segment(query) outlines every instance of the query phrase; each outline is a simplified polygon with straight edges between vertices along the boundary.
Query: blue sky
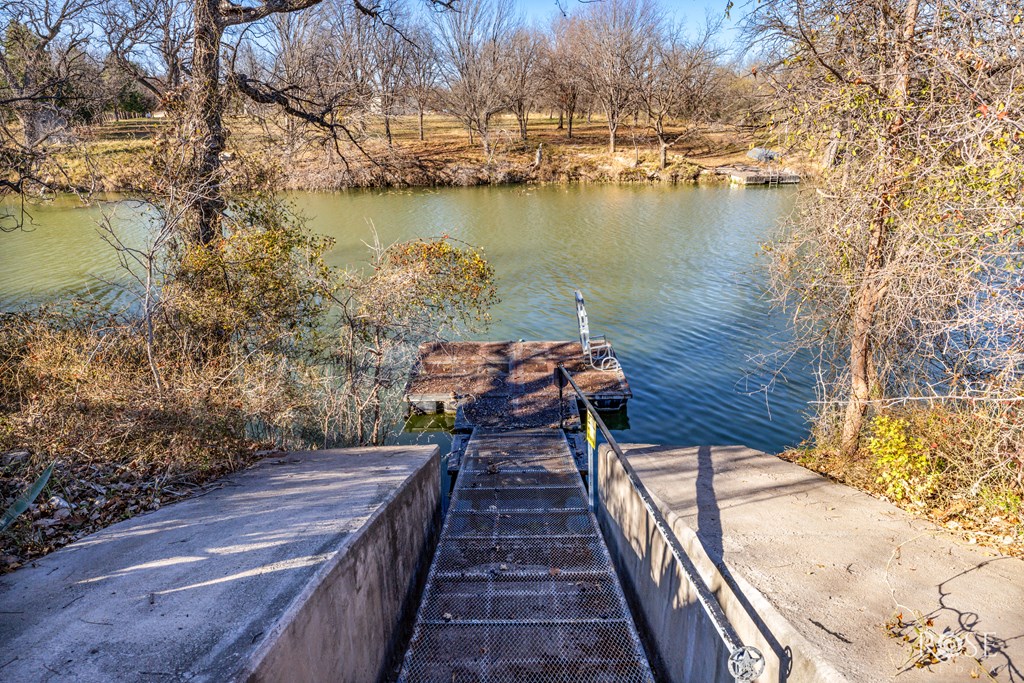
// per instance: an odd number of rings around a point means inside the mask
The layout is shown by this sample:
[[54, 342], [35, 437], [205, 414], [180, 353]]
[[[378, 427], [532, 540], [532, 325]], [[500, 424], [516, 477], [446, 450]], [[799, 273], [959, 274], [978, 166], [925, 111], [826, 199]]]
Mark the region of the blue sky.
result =
[[[718, 15], [724, 14], [728, 0], [660, 0], [660, 4], [674, 19], [692, 25], [703, 24], [706, 12], [710, 11]], [[557, 11], [556, 0], [517, 0], [519, 6], [523, 11], [528, 21], [536, 20], [543, 24]], [[732, 17], [724, 21], [722, 42], [728, 44], [735, 40], [736, 32], [736, 20], [740, 15], [743, 3], [738, 1], [732, 11]], [[563, 0], [564, 5], [570, 9], [580, 4], [580, 0]]]
[[[707, 9], [717, 13], [724, 13], [728, 0], [661, 0], [660, 5], [677, 18], [689, 21], [702, 22]], [[557, 11], [556, 0], [518, 0], [518, 4], [522, 8], [528, 19], [545, 20]], [[579, 0], [564, 0], [564, 4], [569, 8], [579, 4]]]

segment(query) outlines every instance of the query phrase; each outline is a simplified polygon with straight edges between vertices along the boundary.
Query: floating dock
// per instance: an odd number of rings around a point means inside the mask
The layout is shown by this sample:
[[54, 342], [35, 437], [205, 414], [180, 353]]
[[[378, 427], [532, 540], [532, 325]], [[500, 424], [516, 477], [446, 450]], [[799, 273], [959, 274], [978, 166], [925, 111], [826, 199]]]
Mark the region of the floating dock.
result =
[[456, 431], [469, 431], [475, 427], [513, 429], [546, 427], [571, 429], [579, 424], [579, 415], [575, 400], [565, 394], [560, 407], [558, 390], [553, 381], [553, 372], [561, 364], [570, 372], [589, 400], [602, 410], [622, 409], [633, 395], [621, 366], [611, 370], [598, 370], [585, 363], [580, 342], [562, 341], [521, 341], [516, 342], [438, 342], [422, 344], [405, 395], [410, 414], [455, 414]]
[[[554, 380], [559, 365], [569, 371], [589, 401], [608, 410], [622, 409], [633, 395], [618, 361], [599, 370], [586, 360], [581, 342], [551, 341], [429, 343], [421, 345], [405, 397], [411, 415], [454, 415], [454, 436], [448, 467], [457, 477], [399, 680], [403, 683], [454, 681], [500, 682], [551, 681], [653, 682], [651, 669], [579, 474], [587, 471], [576, 394], [560, 390]], [[614, 351], [602, 342], [602, 352], [614, 358]]]

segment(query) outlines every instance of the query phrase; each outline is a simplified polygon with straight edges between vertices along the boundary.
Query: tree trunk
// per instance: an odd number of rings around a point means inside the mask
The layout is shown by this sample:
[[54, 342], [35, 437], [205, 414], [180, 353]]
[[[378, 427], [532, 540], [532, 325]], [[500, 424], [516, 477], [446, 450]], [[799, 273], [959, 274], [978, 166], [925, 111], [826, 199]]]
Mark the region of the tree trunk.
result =
[[18, 117], [22, 125], [23, 133], [23, 138], [25, 147], [30, 149], [34, 147], [41, 141], [44, 136], [43, 130], [45, 126], [43, 119], [43, 113], [38, 104], [31, 103], [20, 113]]
[[856, 454], [870, 395], [870, 387], [868, 367], [871, 353], [870, 334], [877, 302], [872, 286], [865, 285], [859, 292], [850, 344], [851, 393], [844, 419], [841, 446], [843, 454], [848, 459]]
[[559, 112], [558, 125], [556, 130], [564, 130], [564, 110], [560, 109]]
[[418, 124], [419, 140], [424, 142], [424, 112], [422, 107], [419, 107], [418, 112]]
[[387, 141], [389, 148], [393, 143], [393, 138], [390, 123], [390, 117], [387, 113], [384, 116], [384, 122], [385, 132]]
[[489, 134], [489, 121], [490, 115], [487, 114], [482, 117], [482, 121], [478, 131], [482, 143], [485, 156], [489, 157], [491, 153], [491, 146]]
[[217, 18], [217, 0], [196, 0], [194, 11], [194, 30], [192, 84], [193, 92], [189, 110], [186, 114], [194, 140], [192, 154], [192, 178], [193, 190], [189, 208], [192, 238], [202, 245], [211, 244], [220, 234], [220, 222], [225, 203], [222, 190], [222, 168], [221, 155], [225, 148], [226, 134], [223, 124], [224, 101], [220, 81], [220, 49], [223, 29]]
[[616, 144], [617, 125], [616, 125], [609, 121], [609, 153], [615, 153], [617, 149]]
[[[877, 309], [887, 286], [877, 280], [884, 261], [884, 251], [887, 234], [886, 225], [898, 193], [898, 187], [894, 184], [882, 191], [881, 201], [871, 226], [872, 233], [864, 268], [861, 287], [857, 292], [850, 345], [851, 394], [844, 419], [841, 446], [843, 455], [848, 458], [854, 456], [859, 448], [860, 436], [873, 385], [878, 383], [872, 357], [871, 335]], [[903, 113], [908, 101], [910, 58], [918, 16], [919, 0], [910, 0], [904, 11], [904, 23], [899, 52], [897, 56], [895, 80], [891, 94], [896, 116], [890, 128], [888, 147], [883, 153], [890, 154], [890, 165], [899, 164], [899, 136], [905, 124]]]
[[863, 423], [871, 396], [873, 363], [872, 359], [871, 336], [877, 308], [886, 287], [877, 280], [883, 261], [883, 251], [886, 234], [885, 224], [890, 212], [890, 197], [886, 195], [882, 200], [872, 224], [872, 233], [862, 277], [862, 283], [856, 294], [850, 342], [850, 359], [851, 393], [844, 420], [841, 441], [841, 449], [844, 456], [851, 459], [858, 450]]
[[667, 159], [668, 145], [663, 137], [659, 136], [659, 166], [661, 170], [665, 170], [667, 166]]
[[573, 125], [574, 121], [575, 110], [574, 106], [567, 109], [567, 138], [570, 139], [572, 138]]
[[181, 84], [181, 71], [179, 62], [175, 59], [169, 59], [167, 62], [167, 72], [166, 76], [167, 90], [177, 89]]

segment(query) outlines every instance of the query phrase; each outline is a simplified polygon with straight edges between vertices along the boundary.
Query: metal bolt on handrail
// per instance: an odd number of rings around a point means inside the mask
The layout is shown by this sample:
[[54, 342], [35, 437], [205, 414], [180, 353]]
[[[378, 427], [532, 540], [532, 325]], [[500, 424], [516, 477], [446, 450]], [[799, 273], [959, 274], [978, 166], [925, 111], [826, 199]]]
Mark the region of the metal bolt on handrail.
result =
[[[744, 645], [730, 623], [716, 598], [697, 571], [696, 567], [672, 532], [668, 523], [652, 499], [596, 409], [583, 393], [570, 374], [562, 365], [558, 365], [554, 374], [555, 383], [561, 388], [565, 383], [558, 373], [563, 375], [587, 410], [588, 418], [594, 420], [609, 445], [613, 449], [647, 510], [690, 584], [694, 589], [697, 598], [720, 638], [729, 651], [728, 669], [735, 681], [744, 683], [755, 680], [765, 669], [766, 663], [764, 655], [756, 647]], [[597, 484], [597, 462], [595, 458], [588, 475], [591, 491], [595, 491]]]

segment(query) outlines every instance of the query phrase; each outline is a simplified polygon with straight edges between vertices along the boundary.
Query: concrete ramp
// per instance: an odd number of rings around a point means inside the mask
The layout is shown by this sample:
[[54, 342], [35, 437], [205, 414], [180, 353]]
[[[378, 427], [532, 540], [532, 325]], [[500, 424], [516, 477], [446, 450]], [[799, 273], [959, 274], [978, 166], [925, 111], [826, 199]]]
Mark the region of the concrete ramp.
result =
[[399, 681], [407, 683], [570, 681], [604, 683], [653, 682], [651, 672], [620, 586], [593, 515], [588, 511], [586, 494], [564, 435], [560, 430], [540, 429], [503, 432], [474, 432], [466, 450]]
[[636, 476], [632, 478], [617, 455], [607, 447], [601, 447], [599, 492], [603, 501], [602, 527], [624, 579], [632, 590], [668, 679], [685, 683], [731, 682], [723, 666], [726, 659], [677, 565], [638, 498], [637, 487], [646, 489], [745, 643], [760, 647], [768, 664], [760, 682], [949, 683], [975, 681], [1024, 682], [1024, 561], [960, 542], [935, 525], [855, 489], [835, 483], [791, 462], [740, 446], [684, 447], [622, 444], [622, 449]]
[[388, 447], [295, 453], [267, 459], [254, 468], [220, 480], [209, 492], [111, 526], [0, 579], [0, 681], [148, 682], [165, 681], [378, 681], [400, 652], [402, 613], [411, 604], [439, 523], [439, 461], [437, 447]]

